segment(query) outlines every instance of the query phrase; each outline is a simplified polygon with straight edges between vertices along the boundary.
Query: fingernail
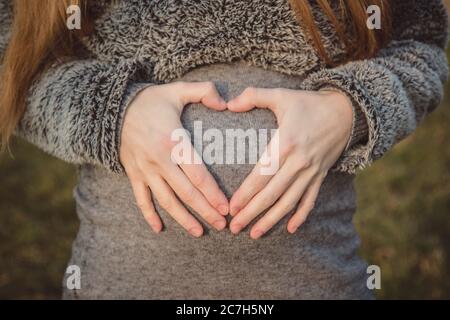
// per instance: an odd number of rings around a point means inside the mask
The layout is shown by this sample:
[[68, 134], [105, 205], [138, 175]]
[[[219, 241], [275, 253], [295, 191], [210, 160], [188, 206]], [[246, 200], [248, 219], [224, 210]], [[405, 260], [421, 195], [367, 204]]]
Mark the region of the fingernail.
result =
[[230, 226], [230, 229], [233, 234], [238, 234], [242, 229], [242, 225], [238, 224], [232, 224], [234, 225]]
[[214, 222], [213, 225], [218, 231], [222, 231], [225, 227], [226, 225], [226, 221], [222, 220], [218, 220]]
[[193, 228], [189, 230], [190, 234], [197, 238], [202, 236], [202, 232], [203, 233], [201, 229], [199, 228]]
[[229, 210], [229, 209], [228, 205], [222, 204], [224, 205], [219, 205], [218, 210], [219, 208], [219, 212], [223, 215], [227, 215]]
[[264, 231], [258, 229], [252, 232], [252, 238], [256, 240], [257, 239], [259, 239], [263, 234], [264, 236]]
[[288, 228], [288, 232], [292, 234], [293, 234], [297, 231], [299, 227], [297, 226], [290, 226], [292, 227]]

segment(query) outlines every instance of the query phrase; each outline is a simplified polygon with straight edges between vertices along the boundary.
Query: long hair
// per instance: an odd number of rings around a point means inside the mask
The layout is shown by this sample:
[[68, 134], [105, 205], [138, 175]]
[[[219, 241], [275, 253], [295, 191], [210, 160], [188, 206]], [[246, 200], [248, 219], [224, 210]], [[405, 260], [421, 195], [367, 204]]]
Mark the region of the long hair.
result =
[[[92, 1], [82, 0], [41, 0], [37, 1], [21, 0], [14, 0], [14, 17], [9, 44], [1, 62], [0, 87], [0, 142], [2, 149], [6, 147], [26, 108], [26, 95], [33, 81], [55, 60], [62, 57], [73, 56], [79, 38], [90, 33], [94, 17], [89, 14], [89, 5]], [[289, 0], [291, 6], [313, 45], [322, 59], [328, 63], [334, 63], [328, 55], [322, 41], [322, 36], [316, 22], [313, 9], [310, 2], [317, 4], [326, 15], [336, 30], [339, 40], [347, 53], [346, 60], [359, 59], [372, 57], [388, 41], [389, 29], [389, 19], [388, 0]], [[78, 32], [71, 31], [66, 27], [67, 9], [71, 5], [77, 5], [82, 8], [83, 16], [82, 30]], [[370, 5], [379, 5], [382, 9], [383, 28], [377, 31], [371, 30], [366, 26], [367, 15], [366, 8]], [[337, 9], [333, 7], [332, 2], [339, 4]]]
[[25, 110], [26, 95], [33, 81], [43, 71], [53, 62], [60, 57], [73, 55], [78, 38], [84, 33], [90, 24], [83, 21], [84, 30], [74, 32], [69, 30], [66, 25], [67, 14], [66, 10], [71, 5], [77, 5], [84, 9], [83, 0], [41, 0], [37, 1], [21, 0], [15, 0], [13, 4], [14, 14], [9, 44], [2, 58], [0, 80], [0, 138], [1, 150], [5, 149]]
[[[309, 0], [289, 0], [291, 6], [295, 12], [300, 24], [304, 27], [311, 42], [314, 46], [319, 55], [327, 64], [332, 65], [340, 64], [352, 60], [357, 60], [369, 58], [373, 56], [383, 47], [389, 42], [391, 31], [391, 9], [389, 4], [389, 0], [316, 0], [314, 1], [326, 15], [328, 19], [335, 29], [340, 42], [346, 53], [345, 57], [336, 62], [328, 54], [325, 48], [321, 37], [320, 30], [316, 24], [311, 4]], [[381, 29], [370, 29], [367, 25], [368, 16], [367, 9], [372, 5], [377, 6], [380, 10]]]

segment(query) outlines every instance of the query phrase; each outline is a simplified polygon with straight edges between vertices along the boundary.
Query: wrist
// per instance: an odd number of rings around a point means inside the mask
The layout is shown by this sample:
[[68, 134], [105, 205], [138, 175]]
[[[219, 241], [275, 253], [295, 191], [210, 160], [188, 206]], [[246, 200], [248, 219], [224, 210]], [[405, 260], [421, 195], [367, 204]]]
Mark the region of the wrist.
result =
[[328, 89], [323, 89], [319, 90], [320, 94], [326, 95], [330, 102], [328, 105], [332, 106], [338, 113], [338, 117], [346, 123], [352, 126], [354, 119], [354, 109], [353, 104], [351, 100], [346, 93], [336, 89], [330, 89], [326, 88]]
[[344, 112], [353, 114], [353, 104], [349, 96], [345, 93], [337, 89], [333, 88], [325, 88], [319, 90], [319, 93], [324, 94], [331, 98], [334, 102], [333, 106], [334, 105], [340, 108]]
[[[319, 91], [333, 95], [334, 93], [333, 99], [337, 99], [340, 102], [335, 105], [340, 105], [342, 109], [351, 110], [351, 129], [350, 134], [345, 150], [347, 150], [353, 146], [362, 143], [366, 143], [368, 136], [368, 128], [366, 116], [363, 111], [359, 106], [354, 104], [352, 100], [348, 94], [336, 88], [325, 88]], [[346, 102], [343, 101], [346, 100]]]

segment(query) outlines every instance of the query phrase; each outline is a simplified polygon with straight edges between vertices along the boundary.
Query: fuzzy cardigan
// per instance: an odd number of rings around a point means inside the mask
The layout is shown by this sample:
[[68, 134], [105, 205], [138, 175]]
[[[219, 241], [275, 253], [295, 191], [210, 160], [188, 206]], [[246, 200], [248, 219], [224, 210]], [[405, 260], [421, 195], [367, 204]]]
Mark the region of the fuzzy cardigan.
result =
[[[83, 40], [90, 57], [55, 63], [33, 85], [27, 97], [27, 108], [16, 133], [53, 155], [80, 167], [80, 183], [75, 192], [82, 227], [74, 247], [72, 261], [84, 265], [87, 289], [82, 297], [202, 298], [206, 297], [251, 298], [369, 297], [364, 287], [364, 263], [357, 259], [358, 240], [351, 223], [354, 210], [353, 173], [381, 157], [398, 142], [414, 131], [425, 116], [437, 107], [443, 96], [443, 85], [448, 73], [445, 51], [447, 40], [447, 13], [440, 0], [392, 0], [393, 32], [390, 44], [371, 59], [355, 61], [333, 68], [326, 67], [308, 41], [287, 0], [153, 0], [129, 0], [116, 2], [97, 1], [94, 9], [101, 13], [95, 22], [95, 33]], [[223, 95], [233, 96], [247, 85], [282, 86], [303, 90], [334, 88], [344, 92], [353, 100], [354, 120], [351, 141], [324, 185], [310, 220], [293, 240], [280, 227], [257, 244], [212, 231], [201, 240], [192, 241], [156, 206], [169, 230], [166, 236], [151, 236], [137, 210], [119, 159], [121, 125], [128, 104], [141, 89], [151, 84], [167, 83], [176, 80], [214, 80]], [[243, 127], [248, 123], [270, 127], [277, 123], [263, 110], [236, 118], [226, 113], [220, 118], [194, 104], [182, 118], [187, 129], [193, 120], [200, 119], [223, 128], [232, 121], [234, 126]], [[334, 29], [320, 10], [314, 7], [314, 13], [328, 51], [333, 58], [340, 58], [343, 53]], [[12, 1], [0, 0], [0, 54], [8, 44], [12, 15]], [[212, 171], [229, 196], [249, 170], [231, 174], [226, 169], [211, 167]], [[113, 272], [111, 277], [121, 285], [114, 286], [101, 275], [101, 265], [115, 265], [117, 259], [127, 273]], [[232, 259], [218, 274], [192, 266], [201, 262], [211, 264]], [[240, 278], [235, 274], [246, 269], [252, 264], [263, 271]], [[232, 255], [233, 248], [248, 249], [250, 260]], [[271, 262], [278, 263], [278, 273], [267, 268]], [[298, 281], [285, 281], [287, 271]], [[217, 249], [220, 243], [226, 243], [229, 251]], [[217, 280], [223, 287], [219, 290], [212, 284]], [[185, 277], [179, 275], [182, 270], [192, 272]], [[142, 257], [152, 253], [151, 263]], [[149, 264], [158, 277], [150, 276]], [[181, 287], [173, 290], [174, 278]], [[255, 274], [266, 279], [258, 283]], [[111, 248], [107, 242], [116, 242]], [[241, 74], [235, 67], [240, 64]]]

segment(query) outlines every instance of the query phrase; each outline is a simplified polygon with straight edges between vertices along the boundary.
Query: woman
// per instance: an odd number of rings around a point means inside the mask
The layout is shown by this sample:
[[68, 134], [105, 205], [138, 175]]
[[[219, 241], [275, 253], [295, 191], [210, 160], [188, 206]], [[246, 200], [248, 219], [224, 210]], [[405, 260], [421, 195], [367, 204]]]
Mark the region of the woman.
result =
[[[355, 210], [354, 173], [377, 159], [407, 135], [439, 104], [448, 70], [444, 49], [447, 39], [447, 15], [440, 0], [392, 1], [383, 0], [311, 1], [301, 0], [159, 1], [13, 1], [1, 0], [1, 47], [3, 54], [0, 127], [4, 147], [14, 132], [48, 152], [79, 167], [79, 184], [75, 191], [80, 227], [69, 264], [81, 267], [81, 290], [65, 290], [64, 298], [230, 298], [234, 299], [373, 298], [366, 285], [366, 265], [357, 255], [359, 241], [351, 220]], [[275, 138], [280, 151], [266, 154], [280, 162], [276, 172], [261, 174], [262, 164], [174, 163], [172, 133], [183, 126], [193, 134], [198, 120], [204, 127], [226, 135], [229, 129], [276, 129]], [[66, 26], [68, 5], [79, 4], [82, 10], [81, 30], [70, 31]], [[374, 14], [380, 13], [381, 29], [368, 28], [368, 5], [376, 5]]]

